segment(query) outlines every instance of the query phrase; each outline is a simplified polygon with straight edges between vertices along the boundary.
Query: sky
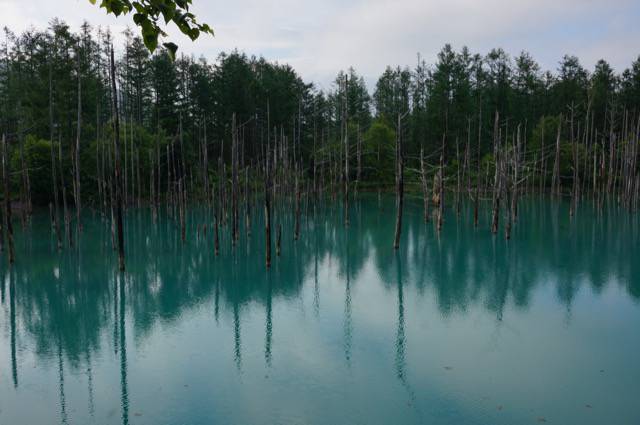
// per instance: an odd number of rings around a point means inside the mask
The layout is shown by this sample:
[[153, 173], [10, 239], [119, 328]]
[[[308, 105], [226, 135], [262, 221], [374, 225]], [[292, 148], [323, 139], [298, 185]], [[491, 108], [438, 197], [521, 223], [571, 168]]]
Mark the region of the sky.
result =
[[[170, 39], [178, 44], [181, 52], [214, 60], [220, 52], [236, 48], [249, 54], [292, 65], [306, 81], [313, 82], [320, 88], [329, 89], [337, 72], [352, 66], [364, 77], [370, 90], [387, 65], [415, 66], [418, 54], [430, 64], [435, 63], [437, 54], [446, 42], [458, 50], [465, 45], [474, 53], [485, 54], [495, 47], [503, 47], [512, 57], [525, 50], [532, 54], [544, 70], [555, 71], [563, 54], [577, 55], [586, 69], [592, 69], [597, 60], [604, 58], [620, 73], [640, 55], [640, 0], [319, 0], [237, 0], [229, 1], [193, 0], [192, 12], [202, 21], [214, 27], [215, 37], [201, 36], [194, 44], [171, 25], [168, 29]], [[52, 18], [59, 17], [76, 30], [85, 19], [94, 25], [108, 26], [118, 35], [128, 26], [134, 27], [130, 16], [117, 18], [110, 16], [87, 0], [0, 0], [0, 25], [18, 32], [32, 27], [44, 29]]]

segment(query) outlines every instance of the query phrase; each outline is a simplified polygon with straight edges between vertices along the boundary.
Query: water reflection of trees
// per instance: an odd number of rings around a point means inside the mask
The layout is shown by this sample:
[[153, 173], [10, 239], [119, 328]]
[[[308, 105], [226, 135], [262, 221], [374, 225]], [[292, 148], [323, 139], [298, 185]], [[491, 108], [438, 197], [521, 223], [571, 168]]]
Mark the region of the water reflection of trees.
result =
[[[565, 205], [523, 201], [511, 242], [488, 233], [485, 216], [476, 230], [471, 223], [471, 211], [464, 207], [459, 218], [448, 214], [441, 235], [423, 221], [419, 203], [407, 205], [400, 255], [403, 266], [399, 269], [391, 248], [393, 203], [383, 203], [380, 209], [376, 200], [364, 198], [353, 205], [350, 228], [345, 229], [339, 209], [319, 207], [303, 219], [301, 239], [295, 242], [286, 229], [293, 229], [293, 221], [284, 204], [274, 216], [284, 229], [282, 253], [268, 274], [264, 267], [264, 243], [261, 216], [252, 217], [253, 232], [249, 239], [243, 231], [240, 245], [233, 251], [224, 230], [221, 256], [214, 257], [211, 232], [197, 231], [196, 223], [204, 223], [204, 211], [191, 211], [188, 243], [182, 247], [174, 220], [165, 217], [155, 226], [148, 211], [130, 211], [127, 221], [127, 272], [121, 281], [114, 270], [113, 252], [107, 222], [87, 221], [79, 250], [56, 253], [50, 240], [36, 240], [36, 236], [21, 236], [20, 258], [34, 257], [34, 261], [20, 261], [10, 273], [5, 269], [0, 287], [3, 310], [8, 313], [13, 357], [16, 352], [15, 332], [18, 327], [32, 340], [35, 352], [44, 361], [58, 362], [63, 355], [71, 368], [80, 368], [108, 340], [126, 368], [125, 313], [137, 339], [144, 338], [160, 322], [174, 322], [197, 306], [207, 305], [215, 316], [226, 314], [233, 319], [237, 367], [241, 368], [241, 316], [246, 304], [257, 303], [265, 306], [265, 361], [270, 365], [273, 323], [272, 306], [278, 299], [298, 297], [306, 280], [313, 286], [314, 310], [320, 311], [318, 268], [329, 257], [335, 262], [338, 275], [345, 283], [344, 325], [345, 357], [349, 362], [353, 285], [364, 284], [359, 275], [369, 263], [373, 265], [387, 291], [397, 295], [402, 313], [403, 288], [414, 286], [418, 294], [433, 294], [442, 315], [463, 314], [472, 306], [481, 306], [501, 318], [506, 305], [526, 309], [537, 286], [553, 285], [558, 300], [569, 310], [578, 290], [585, 286], [600, 294], [611, 281], [622, 285], [632, 299], [640, 300], [639, 262], [633, 260], [638, 251], [638, 219], [609, 205], [602, 215], [585, 207], [571, 221]], [[46, 234], [48, 224], [44, 218], [34, 223], [30, 235]], [[402, 375], [402, 353], [398, 354], [398, 375]], [[399, 322], [398, 337], [402, 340], [404, 318]], [[14, 369], [14, 385], [18, 385], [18, 372]], [[126, 371], [122, 377], [126, 395]]]

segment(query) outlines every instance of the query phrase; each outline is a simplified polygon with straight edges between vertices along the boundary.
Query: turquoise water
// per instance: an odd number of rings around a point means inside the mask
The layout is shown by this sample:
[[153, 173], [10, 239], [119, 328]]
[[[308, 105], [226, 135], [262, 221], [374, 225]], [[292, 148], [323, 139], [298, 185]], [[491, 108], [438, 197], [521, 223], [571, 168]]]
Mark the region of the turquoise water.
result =
[[163, 213], [155, 225], [148, 210], [129, 210], [126, 217], [127, 273], [119, 276], [108, 223], [90, 212], [84, 216], [84, 231], [75, 248], [57, 253], [46, 213], [36, 215], [29, 230], [17, 229], [16, 263], [11, 272], [2, 264], [0, 316], [0, 425], [81, 424], [537, 424], [640, 424], [640, 234], [638, 217], [608, 205], [600, 214], [585, 204], [571, 220], [567, 204], [536, 200], [523, 200], [510, 242], [489, 232], [488, 208], [482, 209], [480, 227], [474, 230], [468, 205], [463, 207], [459, 218], [448, 210], [441, 234], [423, 223], [419, 200], [407, 204], [400, 252], [393, 251], [394, 200], [371, 197], [353, 203], [349, 229], [344, 228], [340, 208], [305, 208], [299, 241], [293, 241], [291, 217], [275, 214], [283, 227], [282, 253], [265, 272], [262, 220], [252, 216], [252, 235], [247, 237], [242, 219], [240, 243], [233, 250], [223, 229], [220, 256], [214, 257], [212, 232], [199, 236], [195, 228], [205, 220], [204, 210], [189, 210], [186, 244], [181, 243], [175, 221]]

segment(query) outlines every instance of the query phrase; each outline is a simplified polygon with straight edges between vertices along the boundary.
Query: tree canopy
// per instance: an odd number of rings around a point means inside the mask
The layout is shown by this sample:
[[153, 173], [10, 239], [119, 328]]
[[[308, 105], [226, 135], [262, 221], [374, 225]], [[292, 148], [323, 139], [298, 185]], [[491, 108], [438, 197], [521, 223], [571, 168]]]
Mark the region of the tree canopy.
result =
[[[122, 138], [126, 148], [126, 169], [140, 168], [140, 179], [148, 181], [159, 160], [162, 174], [168, 172], [166, 148], [171, 145], [188, 175], [201, 179], [205, 151], [209, 158], [230, 159], [233, 117], [240, 128], [242, 163], [258, 165], [268, 144], [285, 136], [290, 148], [302, 163], [314, 164], [319, 173], [339, 179], [329, 165], [343, 154], [345, 133], [350, 144], [351, 156], [356, 162], [358, 142], [362, 147], [362, 176], [382, 185], [393, 183], [393, 142], [400, 131], [410, 161], [416, 159], [421, 149], [432, 158], [438, 156], [445, 135], [445, 158], [453, 158], [469, 139], [473, 141], [473, 158], [491, 157], [493, 150], [494, 117], [497, 110], [506, 137], [520, 125], [523, 139], [540, 148], [553, 145], [559, 125], [563, 144], [592, 133], [597, 141], [590, 149], [608, 150], [614, 133], [633, 126], [629, 122], [640, 115], [640, 57], [619, 74], [603, 59], [589, 72], [574, 55], [561, 58], [556, 69], [544, 72], [532, 56], [523, 51], [514, 58], [498, 47], [483, 55], [445, 45], [431, 64], [420, 58], [415, 68], [388, 66], [371, 88], [355, 68], [336, 70], [335, 82], [326, 91], [304, 81], [292, 66], [233, 51], [221, 54], [213, 60], [182, 55], [171, 61], [171, 50], [160, 45], [152, 54], [139, 35], [127, 29], [115, 64]], [[61, 144], [66, 162], [80, 132], [81, 176], [94, 183], [102, 167], [96, 157], [108, 157], [108, 142], [113, 137], [112, 106], [108, 63], [113, 37], [109, 31], [85, 24], [75, 33], [65, 22], [54, 19], [46, 29], [30, 29], [18, 35], [6, 29], [0, 49], [0, 125], [7, 136], [10, 151], [24, 143], [27, 162], [46, 146]], [[48, 176], [47, 162], [40, 163], [35, 156], [31, 167]], [[570, 107], [582, 125], [569, 132]], [[89, 183], [82, 186], [90, 203], [93, 189]], [[46, 203], [52, 192], [46, 190], [39, 199]], [[406, 115], [397, 129], [397, 115]], [[158, 160], [156, 151], [166, 152]], [[162, 175], [162, 189], [166, 184], [166, 176]], [[584, 123], [588, 115], [588, 134]]]

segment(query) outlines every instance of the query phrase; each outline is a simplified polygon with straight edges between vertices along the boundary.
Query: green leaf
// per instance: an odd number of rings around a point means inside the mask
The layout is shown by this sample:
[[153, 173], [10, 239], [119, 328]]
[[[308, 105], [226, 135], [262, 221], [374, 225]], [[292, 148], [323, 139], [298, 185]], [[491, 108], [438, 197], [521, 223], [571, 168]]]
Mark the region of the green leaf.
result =
[[[193, 0], [100, 0], [100, 7], [105, 9], [108, 13], [116, 16], [125, 15], [133, 11], [133, 21], [140, 29], [144, 43], [150, 52], [154, 52], [158, 45], [158, 38], [168, 36], [159, 25], [159, 19], [165, 20], [165, 25], [172, 21], [180, 30], [184, 34], [194, 41], [203, 33], [214, 34], [213, 30], [206, 23], [202, 24], [198, 23], [195, 15], [189, 12], [189, 7]], [[163, 43], [170, 55], [175, 56], [177, 46], [173, 43]], [[96, 4], [98, 0], [89, 0], [92, 4]]]
[[159, 29], [147, 19], [141, 24], [142, 30], [143, 40], [146, 47], [153, 53], [157, 47], [158, 41]]
[[143, 35], [143, 40], [145, 45], [149, 50], [152, 54], [154, 52], [157, 47], [158, 42], [158, 38], [157, 35], [150, 34], [147, 34]]
[[200, 31], [196, 28], [192, 28], [189, 32], [188, 36], [190, 37], [192, 41], [194, 41], [199, 37], [200, 33]]
[[144, 22], [148, 19], [147, 18], [144, 14], [139, 13], [135, 13], [133, 17], [134, 23], [136, 23], [136, 25], [141, 26], [143, 22]]
[[171, 42], [166, 42], [168, 43], [163, 43], [163, 45], [167, 50], [167, 52], [173, 62], [175, 59], [175, 57], [178, 47], [177, 45]]

